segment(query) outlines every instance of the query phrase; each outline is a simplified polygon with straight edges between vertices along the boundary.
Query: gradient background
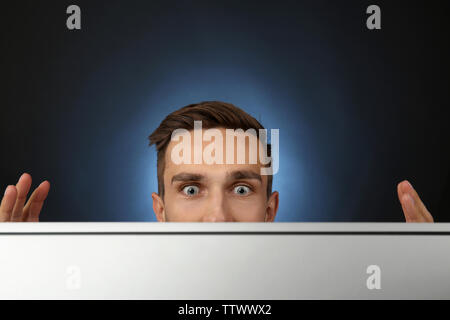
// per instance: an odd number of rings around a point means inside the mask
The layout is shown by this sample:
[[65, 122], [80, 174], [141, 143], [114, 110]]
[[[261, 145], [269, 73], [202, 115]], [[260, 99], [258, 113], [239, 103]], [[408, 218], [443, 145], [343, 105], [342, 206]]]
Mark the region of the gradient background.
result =
[[[1, 47], [0, 188], [15, 183], [22, 172], [33, 174], [33, 188], [47, 178], [52, 187], [40, 221], [155, 221], [150, 194], [157, 190], [155, 149], [148, 147], [148, 136], [168, 113], [188, 104], [209, 100], [222, 100], [239, 106], [260, 120], [265, 128], [280, 128], [280, 171], [274, 178], [274, 188], [280, 192], [280, 207], [276, 221], [349, 221], [386, 222], [405, 221], [396, 194], [396, 184], [404, 178], [411, 181], [437, 222], [448, 222], [450, 196], [449, 64], [448, 1], [344, 1], [254, 1], [21, 1], [16, 4], [1, 4]], [[80, 5], [82, 12], [82, 31], [66, 30], [66, 7], [71, 4]], [[382, 30], [366, 30], [366, 7], [375, 2], [382, 9]]]

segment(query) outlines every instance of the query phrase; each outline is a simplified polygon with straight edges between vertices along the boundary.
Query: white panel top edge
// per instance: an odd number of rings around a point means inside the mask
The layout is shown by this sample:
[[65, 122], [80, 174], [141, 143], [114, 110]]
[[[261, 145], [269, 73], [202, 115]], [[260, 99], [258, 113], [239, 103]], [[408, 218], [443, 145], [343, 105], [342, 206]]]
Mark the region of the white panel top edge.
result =
[[450, 223], [384, 223], [336, 222], [332, 223], [326, 222], [276, 222], [272, 223], [258, 222], [248, 223], [244, 222], [224, 223], [168, 222], [164, 223], [156, 222], [49, 222], [29, 223], [21, 222], [17, 223], [11, 222], [0, 223], [0, 235], [3, 233], [70, 233], [122, 233], [169, 232], [450, 232]]

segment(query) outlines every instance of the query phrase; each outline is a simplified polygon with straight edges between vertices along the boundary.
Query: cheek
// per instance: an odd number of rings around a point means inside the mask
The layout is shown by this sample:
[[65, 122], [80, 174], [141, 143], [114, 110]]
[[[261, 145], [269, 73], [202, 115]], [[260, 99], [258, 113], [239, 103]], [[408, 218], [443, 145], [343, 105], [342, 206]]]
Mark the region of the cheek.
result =
[[236, 220], [243, 221], [248, 220], [252, 221], [256, 221], [264, 219], [265, 211], [266, 208], [264, 199], [261, 197], [254, 197], [246, 199], [229, 199], [229, 208]]
[[205, 202], [201, 200], [188, 200], [175, 196], [175, 197], [167, 199], [165, 208], [166, 210], [166, 215], [170, 221], [197, 221], [203, 214]]

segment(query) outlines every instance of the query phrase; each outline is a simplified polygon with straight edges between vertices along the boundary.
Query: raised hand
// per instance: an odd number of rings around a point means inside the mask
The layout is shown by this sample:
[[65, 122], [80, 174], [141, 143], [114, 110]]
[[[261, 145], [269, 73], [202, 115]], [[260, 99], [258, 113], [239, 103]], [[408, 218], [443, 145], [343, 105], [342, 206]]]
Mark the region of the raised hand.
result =
[[21, 222], [19, 221], [35, 222], [39, 221], [39, 215], [43, 206], [44, 202], [47, 197], [50, 187], [50, 183], [47, 181], [42, 182], [34, 191], [25, 205], [27, 195], [31, 187], [32, 179], [30, 175], [24, 172], [16, 185], [10, 185], [6, 188], [0, 207], [0, 222]]
[[405, 216], [406, 222], [434, 222], [433, 218], [432, 216], [423, 203], [415, 190], [409, 182], [406, 180], [399, 183], [397, 187], [398, 196]]

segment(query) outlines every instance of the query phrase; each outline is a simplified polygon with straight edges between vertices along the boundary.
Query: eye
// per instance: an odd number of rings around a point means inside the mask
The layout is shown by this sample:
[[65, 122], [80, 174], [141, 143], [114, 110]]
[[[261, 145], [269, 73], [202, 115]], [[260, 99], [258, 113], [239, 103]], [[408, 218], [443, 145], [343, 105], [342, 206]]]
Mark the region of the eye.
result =
[[235, 191], [233, 192], [239, 195], [246, 195], [250, 192], [250, 188], [246, 186], [242, 185], [238, 185], [240, 186], [236, 186], [233, 191]]
[[199, 192], [199, 188], [198, 186], [190, 185], [188, 186], [186, 186], [182, 189], [183, 193], [187, 195], [188, 196], [193, 196], [198, 194]]

